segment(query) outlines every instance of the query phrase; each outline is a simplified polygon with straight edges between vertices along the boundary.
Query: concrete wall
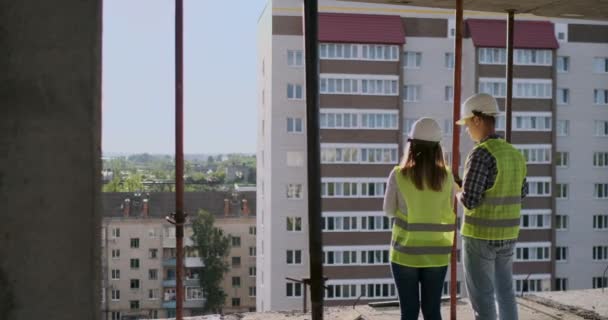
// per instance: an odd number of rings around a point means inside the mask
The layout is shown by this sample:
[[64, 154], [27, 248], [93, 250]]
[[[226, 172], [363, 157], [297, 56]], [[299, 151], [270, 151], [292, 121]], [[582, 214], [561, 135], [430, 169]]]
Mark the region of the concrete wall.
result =
[[98, 319], [100, 303], [100, 229], [99, 202], [101, 122], [100, 105], [101, 63], [101, 1], [58, 0], [54, 1], [2, 0], [0, 4], [0, 253], [0, 267], [6, 274], [10, 285], [0, 287], [0, 293], [10, 291], [16, 300], [10, 314], [0, 314], [0, 318], [16, 320], [27, 319], [63, 320]]

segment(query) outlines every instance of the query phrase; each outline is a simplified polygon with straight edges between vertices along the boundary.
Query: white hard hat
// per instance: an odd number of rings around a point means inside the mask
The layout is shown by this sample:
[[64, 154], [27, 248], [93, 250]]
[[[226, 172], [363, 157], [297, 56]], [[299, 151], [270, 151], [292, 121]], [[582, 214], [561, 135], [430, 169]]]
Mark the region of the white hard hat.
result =
[[420, 140], [434, 142], [440, 142], [442, 138], [442, 132], [440, 127], [438, 123], [433, 119], [424, 117], [425, 118], [421, 118], [414, 123], [411, 130], [409, 134], [410, 139], [416, 140]]
[[498, 105], [496, 99], [492, 96], [488, 94], [484, 93], [480, 93], [474, 95], [470, 97], [463, 103], [461, 111], [461, 115], [460, 119], [455, 123], [458, 125], [465, 125], [465, 120], [474, 117], [474, 112], [479, 112], [491, 116], [495, 116], [499, 114]]

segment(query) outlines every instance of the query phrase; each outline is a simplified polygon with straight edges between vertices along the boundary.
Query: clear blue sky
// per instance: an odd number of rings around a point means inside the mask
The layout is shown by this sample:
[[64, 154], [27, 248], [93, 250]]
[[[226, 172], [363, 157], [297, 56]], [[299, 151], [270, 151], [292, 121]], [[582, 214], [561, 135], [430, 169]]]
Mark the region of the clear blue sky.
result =
[[[256, 40], [257, 20], [265, 5], [267, 0], [214, 1], [208, 0], [184, 0], [184, 51], [185, 153], [196, 153], [255, 152], [257, 119], [256, 88]], [[174, 153], [174, 0], [105, 0], [103, 23], [103, 152], [125, 152]]]

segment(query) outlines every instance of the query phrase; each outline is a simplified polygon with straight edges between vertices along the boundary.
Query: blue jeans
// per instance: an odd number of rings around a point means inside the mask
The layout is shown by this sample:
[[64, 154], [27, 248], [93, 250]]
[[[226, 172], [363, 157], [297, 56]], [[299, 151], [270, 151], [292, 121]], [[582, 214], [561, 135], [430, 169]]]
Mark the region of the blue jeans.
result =
[[443, 284], [447, 270], [447, 266], [441, 267], [419, 268], [405, 266], [393, 263], [391, 263], [391, 268], [397, 289], [399, 298], [401, 314], [401, 320], [417, 320], [418, 318], [420, 307], [422, 307], [422, 312], [425, 320], [441, 320], [440, 308]]
[[502, 246], [490, 245], [488, 241], [466, 237], [463, 237], [463, 264], [467, 291], [477, 320], [493, 320], [497, 319], [496, 308], [496, 302], [498, 303], [499, 319], [504, 320], [518, 320], [518, 314], [513, 285], [512, 268], [515, 243], [506, 244]]

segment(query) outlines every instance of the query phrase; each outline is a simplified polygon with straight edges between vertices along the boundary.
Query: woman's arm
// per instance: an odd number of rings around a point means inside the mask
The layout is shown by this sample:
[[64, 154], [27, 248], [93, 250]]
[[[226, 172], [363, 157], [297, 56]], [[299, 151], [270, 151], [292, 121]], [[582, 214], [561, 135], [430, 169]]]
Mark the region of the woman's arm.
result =
[[396, 170], [392, 170], [388, 178], [387, 183], [387, 188], [385, 192], [384, 200], [383, 205], [383, 210], [387, 216], [391, 217], [395, 217], [398, 206], [398, 187], [395, 178], [395, 174]]

